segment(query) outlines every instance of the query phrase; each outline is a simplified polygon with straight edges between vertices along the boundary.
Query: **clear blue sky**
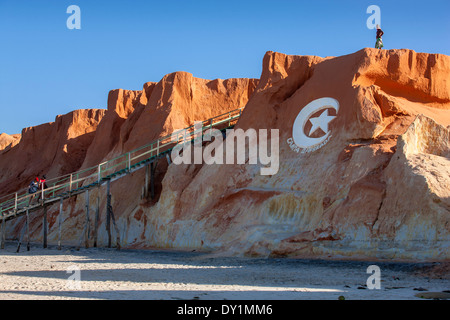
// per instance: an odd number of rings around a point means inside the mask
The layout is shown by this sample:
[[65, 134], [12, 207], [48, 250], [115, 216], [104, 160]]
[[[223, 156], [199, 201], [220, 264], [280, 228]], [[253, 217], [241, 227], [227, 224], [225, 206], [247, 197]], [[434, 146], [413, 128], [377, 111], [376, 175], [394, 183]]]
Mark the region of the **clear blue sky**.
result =
[[[20, 133], [22, 128], [54, 121], [56, 115], [84, 108], [106, 108], [108, 91], [117, 88], [140, 90], [145, 82], [158, 81], [166, 74], [177, 71], [187, 71], [197, 77], [209, 79], [238, 77], [259, 78], [264, 54], [268, 50], [300, 55], [336, 56], [351, 53], [366, 47], [373, 47], [375, 42], [374, 31], [365, 26], [370, 15], [365, 12], [371, 4], [380, 6], [385, 48], [406, 48], [421, 52], [440, 53], [450, 55], [450, 0], [411, 1], [401, 0], [342, 0], [295, 1], [291, 0], [229, 0], [225, 1], [209, 0], [126, 1], [76, 0], [0, 0], [0, 132], [11, 134]], [[66, 13], [67, 7], [74, 4], [81, 8], [81, 30], [70, 30], [65, 26], [70, 14]]]

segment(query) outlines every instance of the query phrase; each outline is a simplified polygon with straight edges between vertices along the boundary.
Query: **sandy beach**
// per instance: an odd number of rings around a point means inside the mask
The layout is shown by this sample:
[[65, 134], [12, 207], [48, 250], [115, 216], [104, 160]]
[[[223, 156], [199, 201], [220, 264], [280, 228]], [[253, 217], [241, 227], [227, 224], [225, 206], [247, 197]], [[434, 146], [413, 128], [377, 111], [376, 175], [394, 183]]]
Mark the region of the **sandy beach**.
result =
[[[68, 247], [59, 250], [55, 247], [44, 249], [40, 246], [34, 244], [28, 252], [24, 246], [16, 253], [17, 243], [9, 242], [4, 250], [0, 250], [0, 300], [75, 300], [80, 299], [153, 300], [336, 300], [343, 297], [347, 300], [403, 300], [414, 299], [421, 300], [417, 294], [430, 298], [445, 298], [449, 295], [450, 283], [447, 272], [441, 263], [380, 263], [345, 261], [304, 260], [290, 259], [261, 259], [216, 257], [203, 253], [187, 252], [122, 250], [93, 248], [76, 250]], [[367, 268], [375, 263], [381, 270], [381, 289], [369, 290], [366, 285], [368, 277]], [[78, 274], [80, 281], [75, 281]]]

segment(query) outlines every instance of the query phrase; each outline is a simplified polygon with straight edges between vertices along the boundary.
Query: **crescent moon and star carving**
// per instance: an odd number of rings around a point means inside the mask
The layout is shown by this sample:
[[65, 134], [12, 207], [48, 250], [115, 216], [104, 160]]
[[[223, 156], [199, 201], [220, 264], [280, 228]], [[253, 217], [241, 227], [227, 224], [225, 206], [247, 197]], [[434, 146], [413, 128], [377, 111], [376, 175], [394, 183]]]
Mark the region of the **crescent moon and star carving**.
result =
[[[335, 99], [327, 97], [312, 101], [301, 110], [294, 122], [292, 138], [288, 138], [287, 142], [292, 150], [298, 153], [308, 153], [316, 151], [325, 145], [331, 139], [331, 133], [329, 130], [329, 125], [336, 117], [339, 111], [339, 102]], [[319, 129], [325, 133], [325, 134], [319, 137], [317, 133]], [[334, 109], [336, 113], [336, 116], [330, 114], [330, 109]], [[308, 133], [305, 132], [308, 126], [310, 126]]]

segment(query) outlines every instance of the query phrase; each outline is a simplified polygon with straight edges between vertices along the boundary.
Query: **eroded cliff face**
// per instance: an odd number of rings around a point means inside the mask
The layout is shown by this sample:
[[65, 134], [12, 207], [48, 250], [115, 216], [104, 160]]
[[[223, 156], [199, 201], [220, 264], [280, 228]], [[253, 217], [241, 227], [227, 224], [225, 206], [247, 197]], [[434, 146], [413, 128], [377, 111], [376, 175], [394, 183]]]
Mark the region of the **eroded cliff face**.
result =
[[[98, 126], [92, 127], [93, 132], [80, 169], [85, 169], [147, 144], [160, 137], [166, 136], [176, 130], [190, 126], [196, 121], [201, 121], [245, 106], [258, 84], [258, 79], [246, 79], [208, 80], [196, 78], [190, 73], [177, 72], [165, 76], [159, 83], [151, 82], [144, 84], [143, 89], [136, 91], [119, 89], [111, 91], [108, 96], [108, 108]], [[155, 187], [156, 199], [143, 199], [142, 195], [145, 169], [134, 173], [111, 185], [111, 191], [113, 195], [113, 208], [119, 224], [127, 224], [120, 227], [124, 244], [129, 243], [127, 234], [132, 232], [128, 223], [140, 215], [134, 212], [136, 208], [152, 206], [158, 199], [161, 192], [161, 182], [169, 165], [165, 159], [159, 161], [156, 172]], [[77, 245], [84, 226], [85, 197], [81, 195], [70, 199], [64, 202], [64, 212], [63, 243]], [[106, 204], [105, 187], [89, 192], [94, 213], [98, 194], [100, 196], [99, 203], [102, 210], [99, 234], [99, 244], [104, 246], [107, 241], [107, 235], [105, 231], [105, 217], [104, 213]], [[59, 208], [49, 208], [49, 242], [57, 239], [55, 225]], [[35, 214], [31, 223], [31, 234], [34, 239], [41, 239], [41, 214]], [[18, 219], [10, 229], [11, 236], [16, 235], [23, 226], [24, 221]], [[53, 151], [47, 153], [52, 156]]]
[[1, 133], [0, 136], [0, 152], [3, 152], [5, 149], [8, 150], [13, 147], [20, 141], [21, 136], [22, 135], [18, 134], [9, 135], [5, 133]]
[[202, 121], [245, 106], [259, 81], [255, 79], [246, 79], [208, 80], [196, 78], [191, 74], [186, 72], [176, 72], [167, 75], [158, 83], [150, 82], [145, 84], [142, 91], [133, 91], [120, 89], [111, 91], [108, 97], [108, 110], [99, 128], [86, 158], [85, 167], [96, 165], [102, 160], [111, 158], [143, 146], [157, 139], [168, 135], [177, 130], [190, 126], [196, 121]]
[[7, 147], [0, 151], [0, 179], [1, 183], [0, 194], [4, 195], [26, 187], [37, 176], [46, 175], [48, 179], [70, 173], [80, 169], [93, 138], [97, 127], [103, 117], [105, 110], [97, 109], [86, 109], [71, 112], [65, 115], [58, 115], [53, 122], [23, 129], [21, 135], [16, 135], [16, 139]]
[[[262, 165], [168, 165], [166, 161], [158, 162], [156, 174], [156, 199], [143, 198], [144, 169], [112, 183], [113, 207], [123, 246], [138, 248], [168, 248], [209, 251], [230, 255], [375, 259], [444, 260], [449, 258], [450, 228], [450, 148], [449, 144], [450, 112], [450, 57], [436, 54], [417, 53], [410, 50], [384, 50], [364, 49], [348, 56], [323, 58], [310, 56], [292, 56], [268, 51], [264, 58], [261, 79], [202, 80], [184, 72], [169, 74], [157, 83], [147, 83], [141, 91], [114, 90], [109, 93], [107, 110], [84, 157], [83, 167], [88, 167], [148, 143], [173, 131], [231, 110], [246, 106], [236, 129], [279, 129], [279, 170], [273, 176], [260, 175]], [[316, 138], [329, 134], [329, 139], [314, 149], [307, 150], [293, 146], [294, 124], [301, 111], [314, 100], [330, 97], [338, 102], [339, 108], [315, 113], [304, 123], [303, 134]], [[65, 202], [64, 208], [63, 242], [77, 245], [84, 226], [84, 195]], [[99, 245], [108, 243], [105, 228], [105, 189], [90, 192], [91, 203], [95, 205], [98, 194], [101, 211]], [[333, 120], [313, 132], [311, 118], [323, 116], [326, 112]], [[50, 211], [50, 240], [57, 238], [56, 221], [57, 209]], [[39, 238], [40, 218], [35, 218], [32, 236]], [[12, 232], [18, 232], [22, 223], [17, 221]]]

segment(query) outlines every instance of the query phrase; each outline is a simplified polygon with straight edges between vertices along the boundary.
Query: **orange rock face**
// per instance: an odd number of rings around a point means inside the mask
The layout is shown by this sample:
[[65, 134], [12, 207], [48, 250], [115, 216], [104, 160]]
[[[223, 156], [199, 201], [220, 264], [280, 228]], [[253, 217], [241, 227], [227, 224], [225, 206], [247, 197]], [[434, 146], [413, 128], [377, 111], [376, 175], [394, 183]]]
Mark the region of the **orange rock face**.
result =
[[[264, 56], [261, 79], [202, 80], [184, 72], [169, 74], [157, 83], [146, 83], [141, 91], [114, 90], [109, 93], [107, 111], [91, 137], [91, 141], [82, 161], [84, 169], [129, 151], [174, 131], [236, 108], [246, 107], [236, 129], [279, 129], [279, 169], [276, 174], [265, 176], [260, 174], [261, 165], [200, 165], [174, 165], [161, 160], [156, 167], [156, 199], [143, 198], [144, 169], [112, 183], [113, 206], [123, 246], [138, 248], [169, 248], [212, 251], [232, 255], [375, 259], [440, 260], [449, 259], [450, 231], [450, 147], [449, 143], [450, 115], [450, 57], [437, 54], [416, 53], [410, 50], [387, 50], [364, 49], [353, 54], [337, 57], [292, 56], [271, 52]], [[76, 244], [83, 229], [85, 198], [81, 196], [66, 202], [63, 239], [68, 243]], [[315, 100], [331, 97], [338, 104], [334, 109], [329, 107], [310, 113], [299, 133], [296, 121]], [[107, 240], [104, 215], [105, 193], [104, 187], [90, 194], [92, 204], [100, 194], [101, 215], [99, 233], [99, 244], [104, 246]], [[295, 145], [295, 136], [323, 141], [311, 148]], [[31, 145], [31, 136], [25, 129], [21, 139]], [[68, 162], [60, 155], [58, 161], [60, 168]], [[36, 220], [34, 236], [39, 238], [39, 226]], [[54, 240], [58, 236], [54, 227], [49, 236]], [[59, 153], [48, 149], [45, 154], [49, 157]], [[16, 232], [22, 223], [16, 222]], [[23, 166], [13, 172], [24, 170]]]
[[196, 121], [201, 121], [238, 108], [243, 108], [256, 87], [258, 80], [252, 79], [205, 80], [193, 77], [191, 73], [177, 72], [166, 76], [158, 83], [149, 82], [145, 84], [142, 91], [133, 91], [118, 89], [110, 92], [108, 98], [108, 110], [104, 119], [98, 129], [84, 166], [87, 167], [98, 164], [101, 160], [111, 158], [142, 146], [156, 139], [171, 134], [174, 130], [182, 129], [191, 125]]
[[1, 183], [0, 194], [6, 194], [28, 186], [29, 182], [37, 175], [46, 175], [48, 179], [52, 178], [78, 170], [83, 162], [88, 148], [93, 138], [95, 131], [106, 111], [98, 109], [90, 109], [88, 110], [77, 110], [61, 116], [57, 116], [54, 122], [23, 129], [19, 143], [2, 151], [0, 158], [0, 167], [5, 169], [0, 172], [0, 179]]
[[[448, 203], [450, 182], [446, 173], [450, 163], [448, 155], [448, 131], [450, 108], [449, 89], [450, 58], [442, 55], [419, 54], [408, 50], [380, 51], [365, 49], [351, 55], [326, 59], [304, 56], [290, 56], [269, 52], [264, 59], [261, 79], [238, 124], [243, 130], [273, 128], [280, 129], [280, 170], [273, 176], [259, 176], [257, 166], [247, 165], [185, 166], [170, 166], [163, 182], [163, 192], [157, 205], [144, 211], [147, 215], [146, 231], [141, 241], [141, 245], [198, 249], [219, 250], [229, 254], [298, 256], [309, 257], [335, 257], [405, 259], [448, 259], [449, 229], [450, 216]], [[303, 154], [294, 152], [288, 142], [292, 136], [294, 121], [301, 110], [311, 102], [324, 97], [331, 97], [339, 101], [340, 109], [330, 126], [332, 135], [328, 143], [316, 151]], [[398, 146], [402, 140], [412, 147], [414, 157]], [[429, 147], [416, 148], [418, 142]], [[410, 128], [420, 124], [420, 131]], [[423, 169], [415, 168], [420, 162]], [[408, 203], [415, 197], [413, 206]]]
[[3, 134], [0, 134], [0, 151], [2, 151], [6, 149], [8, 149], [8, 150], [13, 147], [20, 141], [21, 135], [19, 134], [9, 135], [5, 133], [1, 133]]

